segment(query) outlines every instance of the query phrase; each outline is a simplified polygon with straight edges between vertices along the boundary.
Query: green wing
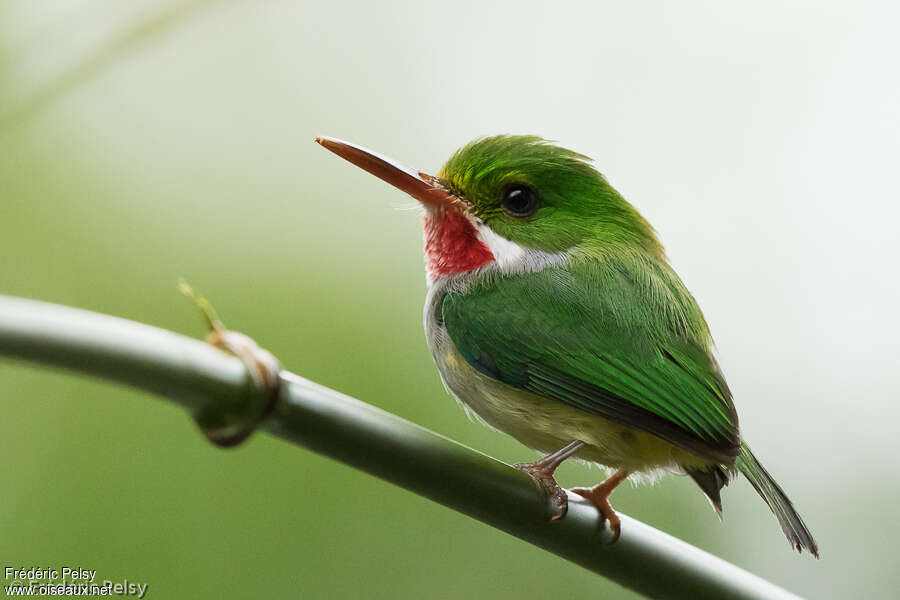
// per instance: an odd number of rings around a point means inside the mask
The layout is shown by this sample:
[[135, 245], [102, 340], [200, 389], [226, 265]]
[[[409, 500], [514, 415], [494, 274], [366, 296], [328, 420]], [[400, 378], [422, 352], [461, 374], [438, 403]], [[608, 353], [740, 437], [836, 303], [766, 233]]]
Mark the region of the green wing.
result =
[[705, 321], [692, 297], [668, 265], [645, 257], [583, 259], [543, 269], [537, 273], [509, 276], [494, 275], [459, 292], [447, 293], [440, 309], [449, 335], [465, 359], [480, 372], [513, 386], [651, 433], [701, 455], [721, 460], [736, 455], [739, 447], [737, 417], [728, 388], [709, 349], [711, 343]]

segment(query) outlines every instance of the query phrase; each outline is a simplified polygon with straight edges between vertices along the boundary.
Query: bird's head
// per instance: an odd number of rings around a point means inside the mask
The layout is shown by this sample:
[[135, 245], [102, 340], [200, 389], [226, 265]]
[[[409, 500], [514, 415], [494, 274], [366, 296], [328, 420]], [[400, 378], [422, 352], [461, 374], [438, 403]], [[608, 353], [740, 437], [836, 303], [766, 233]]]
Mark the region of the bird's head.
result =
[[425, 248], [430, 278], [475, 269], [496, 261], [501, 267], [512, 268], [530, 252], [557, 253], [578, 248], [599, 253], [613, 245], [639, 248], [661, 257], [662, 249], [650, 225], [591, 165], [587, 157], [534, 136], [500, 135], [476, 140], [454, 152], [435, 177], [403, 166], [394, 161], [358, 146], [330, 138], [315, 138], [321, 145], [413, 196], [426, 208]]

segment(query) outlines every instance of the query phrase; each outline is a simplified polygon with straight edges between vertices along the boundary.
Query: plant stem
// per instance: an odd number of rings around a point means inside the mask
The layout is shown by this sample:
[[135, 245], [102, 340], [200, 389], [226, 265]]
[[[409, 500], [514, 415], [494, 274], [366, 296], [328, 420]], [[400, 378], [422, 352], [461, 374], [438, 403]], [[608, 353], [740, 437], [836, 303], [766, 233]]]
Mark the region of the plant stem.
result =
[[[504, 531], [650, 597], [664, 599], [797, 600], [797, 596], [712, 555], [622, 514], [622, 536], [614, 546], [606, 545], [596, 509], [577, 495], [570, 494], [568, 515], [560, 521], [550, 523], [547, 500], [526, 475], [501, 462], [387, 412], [284, 371], [277, 408], [259, 427], [274, 435], [377, 476]], [[0, 354], [97, 376], [161, 395], [186, 407], [193, 415], [213, 409], [242, 415], [263, 399], [256, 396], [241, 361], [200, 341], [157, 328], [114, 317], [41, 302], [0, 296]]]

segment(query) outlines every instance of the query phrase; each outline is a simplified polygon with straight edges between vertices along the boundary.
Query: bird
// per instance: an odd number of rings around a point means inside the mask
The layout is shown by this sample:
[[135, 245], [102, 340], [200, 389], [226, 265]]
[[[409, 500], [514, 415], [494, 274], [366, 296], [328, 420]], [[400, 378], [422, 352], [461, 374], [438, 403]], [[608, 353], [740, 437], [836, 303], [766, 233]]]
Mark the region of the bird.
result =
[[316, 137], [315, 142], [417, 199], [424, 208], [424, 252], [428, 289], [424, 309], [424, 326], [428, 347], [446, 389], [474, 418], [545, 455], [537, 461], [515, 464], [547, 493], [553, 521], [565, 517], [569, 497], [553, 476], [560, 463], [571, 457], [606, 469], [611, 475], [597, 486], [571, 489], [594, 505], [617, 541], [622, 523], [608, 499], [613, 490], [630, 477], [652, 481], [667, 473], [687, 474], [699, 487], [721, 520], [721, 489], [741, 473], [773, 512], [793, 549], [819, 556], [817, 543], [785, 492], [757, 459], [742, 436], [733, 397], [715, 356], [711, 333], [699, 305], [673, 269], [653, 227], [602, 175], [587, 156], [532, 135], [498, 135], [476, 139], [455, 151], [435, 176], [413, 169], [363, 147], [334, 138]]

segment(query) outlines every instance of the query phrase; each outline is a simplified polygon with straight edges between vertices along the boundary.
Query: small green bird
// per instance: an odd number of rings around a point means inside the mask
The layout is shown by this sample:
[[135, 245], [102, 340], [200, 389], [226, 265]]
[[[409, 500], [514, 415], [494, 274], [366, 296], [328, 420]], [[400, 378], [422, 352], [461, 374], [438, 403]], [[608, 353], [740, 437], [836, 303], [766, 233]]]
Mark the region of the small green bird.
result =
[[621, 523], [607, 499], [614, 488], [632, 475], [652, 480], [664, 472], [686, 473], [696, 482], [721, 518], [720, 491], [739, 470], [773, 511], [793, 548], [819, 556], [816, 542], [782, 489], [761, 465], [741, 437], [733, 398], [712, 352], [712, 338], [700, 308], [670, 265], [651, 225], [591, 165], [587, 157], [533, 136], [500, 135], [474, 141], [455, 152], [435, 177], [410, 169], [364, 148], [330, 138], [315, 138], [321, 145], [418, 199], [425, 208], [424, 246], [429, 288], [423, 316], [428, 346], [446, 387], [471, 415], [547, 456], [535, 462], [516, 465], [548, 492], [558, 519], [567, 513], [567, 495], [552, 477], [555, 470], [569, 456], [608, 467], [614, 473], [597, 487], [572, 489], [595, 505], [618, 539]]

